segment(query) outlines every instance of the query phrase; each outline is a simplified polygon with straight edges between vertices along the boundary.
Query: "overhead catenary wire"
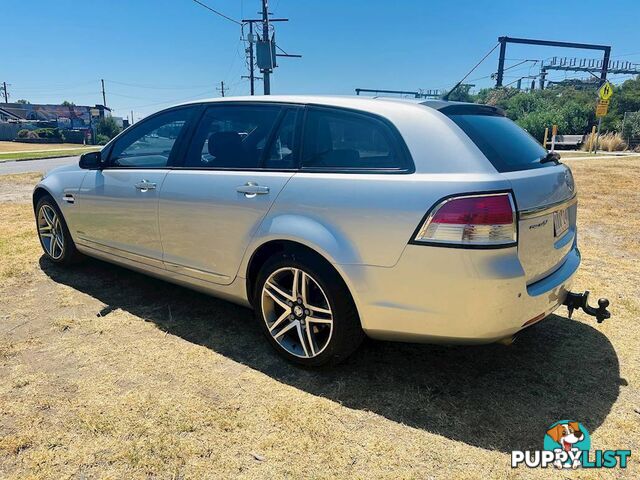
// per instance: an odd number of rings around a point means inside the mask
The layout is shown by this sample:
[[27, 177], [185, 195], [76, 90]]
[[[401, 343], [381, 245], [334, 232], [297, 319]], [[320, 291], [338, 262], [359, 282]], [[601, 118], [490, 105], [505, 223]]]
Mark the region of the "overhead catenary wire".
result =
[[443, 100], [448, 100], [449, 97], [452, 92], [456, 90], [473, 71], [495, 50], [500, 44], [500, 42], [499, 42], [471, 69], [449, 92], [448, 92], [443, 96]]

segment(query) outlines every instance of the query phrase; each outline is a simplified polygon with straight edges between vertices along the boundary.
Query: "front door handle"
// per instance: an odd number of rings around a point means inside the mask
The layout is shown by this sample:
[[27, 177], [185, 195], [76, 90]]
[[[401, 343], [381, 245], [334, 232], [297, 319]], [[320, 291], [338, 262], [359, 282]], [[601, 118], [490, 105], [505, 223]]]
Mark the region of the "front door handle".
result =
[[236, 191], [240, 193], [244, 193], [247, 198], [251, 198], [257, 195], [269, 194], [269, 187], [265, 186], [261, 186], [254, 182], [247, 182], [247, 184], [236, 187]]
[[157, 184], [143, 179], [143, 180], [135, 184], [136, 189], [142, 191], [140, 192], [145, 192], [149, 190], [155, 190], [157, 185]]

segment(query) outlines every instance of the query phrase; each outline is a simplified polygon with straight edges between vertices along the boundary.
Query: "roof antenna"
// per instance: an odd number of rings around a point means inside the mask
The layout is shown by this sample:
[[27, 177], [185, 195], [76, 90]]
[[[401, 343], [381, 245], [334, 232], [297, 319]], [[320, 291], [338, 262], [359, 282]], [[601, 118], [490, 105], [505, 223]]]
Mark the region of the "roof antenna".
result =
[[449, 90], [442, 98], [442, 100], [447, 101], [449, 100], [449, 97], [464, 81], [486, 58], [500, 45], [500, 41], [472, 68], [451, 90]]

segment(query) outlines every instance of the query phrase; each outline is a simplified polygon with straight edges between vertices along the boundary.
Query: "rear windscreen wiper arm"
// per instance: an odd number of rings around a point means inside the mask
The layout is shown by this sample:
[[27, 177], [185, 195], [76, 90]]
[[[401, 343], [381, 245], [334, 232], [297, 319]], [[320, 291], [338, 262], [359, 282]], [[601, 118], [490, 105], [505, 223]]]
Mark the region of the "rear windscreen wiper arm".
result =
[[540, 158], [540, 163], [555, 162], [557, 163], [555, 164], [560, 164], [560, 156], [557, 152], [553, 151], [549, 151], [545, 156]]

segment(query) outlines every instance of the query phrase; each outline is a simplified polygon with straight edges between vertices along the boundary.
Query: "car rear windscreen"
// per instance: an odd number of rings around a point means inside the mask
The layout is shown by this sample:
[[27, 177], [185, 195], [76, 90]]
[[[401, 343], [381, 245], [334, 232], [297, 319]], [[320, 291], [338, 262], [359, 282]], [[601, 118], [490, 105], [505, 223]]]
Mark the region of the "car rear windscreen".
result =
[[511, 120], [501, 115], [483, 114], [468, 114], [444, 113], [462, 129], [494, 166], [498, 172], [508, 172], [553, 166], [554, 162], [541, 163], [540, 159], [546, 156], [547, 151], [530, 135]]

